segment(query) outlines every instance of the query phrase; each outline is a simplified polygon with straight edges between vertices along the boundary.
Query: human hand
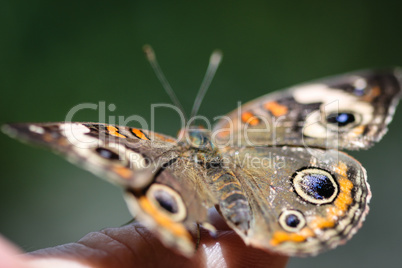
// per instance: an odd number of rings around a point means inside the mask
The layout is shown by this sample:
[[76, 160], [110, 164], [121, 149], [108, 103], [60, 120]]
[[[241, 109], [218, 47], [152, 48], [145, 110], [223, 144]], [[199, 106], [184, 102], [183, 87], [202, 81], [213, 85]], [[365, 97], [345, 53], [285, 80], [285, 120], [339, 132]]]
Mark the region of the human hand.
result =
[[118, 228], [109, 228], [96, 232], [89, 233], [77, 242], [44, 249], [22, 255], [11, 243], [0, 237], [0, 268], [18, 268], [55, 267], [76, 268], [133, 267], [271, 267], [276, 268], [285, 267], [288, 259], [287, 257], [265, 252], [245, 245], [239, 236], [227, 227], [219, 217], [215, 215], [212, 220], [218, 230], [217, 237], [211, 237], [208, 231], [201, 229], [200, 244], [194, 256], [188, 259], [166, 247], [146, 228], [137, 222]]

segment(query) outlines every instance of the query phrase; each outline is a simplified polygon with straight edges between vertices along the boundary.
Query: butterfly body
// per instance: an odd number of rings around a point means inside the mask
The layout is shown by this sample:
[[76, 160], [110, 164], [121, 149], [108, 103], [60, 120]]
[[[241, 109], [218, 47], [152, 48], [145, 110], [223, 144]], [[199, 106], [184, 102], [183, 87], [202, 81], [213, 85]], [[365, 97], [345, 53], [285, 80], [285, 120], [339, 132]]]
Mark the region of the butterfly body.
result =
[[256, 99], [223, 117], [213, 129], [186, 127], [180, 131], [177, 139], [147, 130], [99, 123], [73, 123], [69, 122], [51, 123], [13, 124], [4, 126], [4, 131], [11, 136], [47, 147], [76, 164], [111, 182], [124, 188], [127, 204], [132, 214], [154, 232], [162, 242], [188, 257], [194, 253], [194, 243], [189, 231], [198, 223], [213, 231], [207, 214], [210, 208], [217, 207], [225, 221], [248, 245], [290, 256], [311, 256], [332, 248], [347, 241], [362, 224], [368, 211], [368, 204], [371, 196], [366, 171], [359, 162], [339, 149], [364, 149], [370, 147], [384, 135], [398, 101], [401, 89], [401, 71], [394, 70], [358, 72], [301, 85]]

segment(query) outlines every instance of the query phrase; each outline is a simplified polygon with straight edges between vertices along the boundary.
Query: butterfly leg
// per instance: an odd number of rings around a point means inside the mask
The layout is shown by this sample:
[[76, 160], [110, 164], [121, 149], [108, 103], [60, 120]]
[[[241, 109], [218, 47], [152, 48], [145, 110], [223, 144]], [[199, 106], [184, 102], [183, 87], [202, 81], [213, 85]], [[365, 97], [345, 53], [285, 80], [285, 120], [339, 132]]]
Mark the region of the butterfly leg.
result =
[[199, 247], [201, 238], [200, 225], [199, 223], [196, 223], [197, 228], [196, 231], [196, 239], [195, 250], [197, 251]]

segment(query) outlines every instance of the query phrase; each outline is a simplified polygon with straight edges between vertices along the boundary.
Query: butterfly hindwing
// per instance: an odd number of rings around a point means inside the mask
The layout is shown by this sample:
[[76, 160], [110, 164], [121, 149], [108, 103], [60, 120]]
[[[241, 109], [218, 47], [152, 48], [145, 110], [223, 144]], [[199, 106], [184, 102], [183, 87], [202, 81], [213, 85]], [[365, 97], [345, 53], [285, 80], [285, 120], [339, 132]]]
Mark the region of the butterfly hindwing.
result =
[[154, 179], [150, 185], [140, 191], [135, 191], [131, 189], [126, 189], [125, 198], [130, 211], [134, 215], [149, 228], [154, 231], [165, 244], [176, 249], [186, 256], [190, 256], [194, 253], [195, 247], [192, 238], [187, 230], [194, 230], [197, 223], [204, 224], [208, 224], [208, 209], [214, 206], [214, 197], [208, 186], [204, 183], [205, 170], [201, 167], [185, 158], [175, 158], [156, 173]]
[[314, 255], [343, 243], [352, 236], [361, 225], [368, 211], [368, 205], [371, 195], [369, 186], [367, 182], [366, 172], [359, 162], [346, 154], [335, 150], [316, 150], [314, 155], [308, 149], [300, 147], [264, 147], [248, 148], [230, 148], [224, 155], [231, 158], [233, 172], [243, 187], [243, 193], [246, 197], [250, 206], [251, 219], [249, 229], [245, 232], [231, 225], [244, 240], [246, 244], [287, 255], [305, 256]]

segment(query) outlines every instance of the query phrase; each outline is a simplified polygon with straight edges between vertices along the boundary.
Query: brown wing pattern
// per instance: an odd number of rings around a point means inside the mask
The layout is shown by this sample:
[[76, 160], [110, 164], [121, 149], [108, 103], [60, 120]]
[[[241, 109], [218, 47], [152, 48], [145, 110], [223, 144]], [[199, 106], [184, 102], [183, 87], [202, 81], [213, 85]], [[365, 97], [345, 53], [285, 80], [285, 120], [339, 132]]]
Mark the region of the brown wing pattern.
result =
[[231, 227], [244, 239], [246, 244], [287, 255], [305, 256], [314, 255], [343, 243], [352, 236], [361, 225], [368, 211], [368, 205], [371, 195], [364, 168], [356, 160], [344, 153], [333, 150], [321, 151], [319, 157], [312, 155], [307, 149], [299, 147], [285, 147], [275, 148], [262, 147], [258, 148], [231, 148], [224, 154], [233, 159], [233, 172], [243, 187], [245, 196], [249, 202], [251, 215], [250, 226], [246, 232], [231, 223]]
[[284, 91], [264, 96], [245, 105], [222, 119], [210, 134], [199, 131], [189, 132], [194, 144], [176, 140], [172, 137], [141, 129], [97, 123], [34, 123], [5, 125], [3, 130], [13, 137], [48, 148], [87, 170], [125, 189], [125, 199], [132, 214], [153, 230], [162, 242], [187, 256], [191, 256], [194, 251], [194, 242], [189, 232], [198, 222], [212, 230], [207, 214], [209, 208], [217, 206], [227, 223], [242, 237], [246, 244], [292, 256], [303, 256], [314, 255], [334, 247], [348, 240], [361, 225], [368, 211], [368, 205], [371, 195], [364, 168], [356, 160], [344, 153], [334, 150], [339, 148], [354, 149], [367, 148], [384, 135], [400, 97], [402, 70], [388, 70], [353, 73], [296, 86]]
[[357, 149], [368, 148], [385, 134], [389, 122], [390, 122], [400, 95], [402, 72], [398, 69], [385, 71], [368, 71], [348, 74], [304, 84], [282, 91], [264, 96], [246, 104], [222, 119], [214, 128], [214, 142], [219, 145], [236, 146], [291, 145], [304, 145], [312, 147]]
[[70, 161], [111, 182], [125, 188], [125, 199], [132, 214], [158, 235], [162, 242], [187, 256], [193, 255], [194, 249], [194, 244], [188, 230], [194, 228], [196, 222], [201, 223], [207, 222], [207, 209], [213, 206], [214, 198], [204, 182], [205, 171], [202, 166], [190, 161], [188, 157], [182, 157], [181, 148], [173, 138], [145, 130], [103, 124], [89, 123], [48, 123], [44, 124], [14, 124], [5, 126], [4, 131], [12, 136], [28, 142], [46, 147], [65, 157]]

